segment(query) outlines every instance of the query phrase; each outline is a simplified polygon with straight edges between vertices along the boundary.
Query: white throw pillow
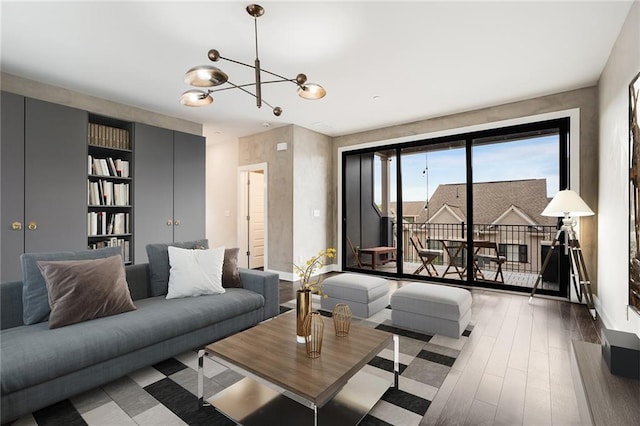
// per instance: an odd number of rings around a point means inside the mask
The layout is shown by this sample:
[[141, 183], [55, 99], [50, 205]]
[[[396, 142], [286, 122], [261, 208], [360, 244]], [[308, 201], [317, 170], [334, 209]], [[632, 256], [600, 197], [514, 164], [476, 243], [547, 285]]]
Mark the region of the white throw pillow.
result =
[[221, 247], [207, 250], [195, 249], [186, 249], [170, 246], [168, 248], [170, 271], [168, 287], [167, 299], [199, 296], [207, 294], [220, 294], [226, 292], [222, 285], [222, 276], [225, 248]]

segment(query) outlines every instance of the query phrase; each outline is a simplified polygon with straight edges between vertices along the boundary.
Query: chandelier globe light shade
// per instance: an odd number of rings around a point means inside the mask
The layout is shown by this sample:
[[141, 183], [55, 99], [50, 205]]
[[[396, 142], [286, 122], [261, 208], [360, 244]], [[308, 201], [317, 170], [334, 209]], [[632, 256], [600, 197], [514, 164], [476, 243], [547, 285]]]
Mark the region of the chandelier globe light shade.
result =
[[559, 191], [556, 195], [543, 211], [540, 215], [555, 217], [570, 217], [591, 216], [595, 214], [578, 194], [572, 190], [567, 189]]
[[228, 78], [227, 74], [215, 66], [201, 65], [202, 66], [197, 66], [190, 69], [185, 73], [185, 83], [197, 87], [211, 87], [218, 86], [227, 82]]
[[212, 103], [213, 99], [210, 94], [204, 91], [200, 90], [190, 90], [182, 93], [180, 100], [183, 105], [195, 107], [200, 106], [204, 106]]
[[[315, 100], [323, 98], [327, 92], [322, 86], [316, 83], [307, 83], [307, 76], [301, 72], [293, 79], [284, 77], [275, 73], [261, 68], [258, 53], [257, 18], [264, 14], [264, 8], [256, 4], [251, 4], [246, 7], [247, 13], [254, 18], [255, 51], [256, 55], [253, 65], [234, 60], [223, 56], [215, 49], [210, 49], [207, 54], [209, 60], [213, 62], [223, 60], [254, 69], [255, 81], [238, 85], [230, 81], [228, 75], [219, 68], [211, 65], [202, 65], [191, 68], [185, 74], [184, 82], [195, 87], [207, 88], [221, 86], [215, 89], [199, 90], [188, 90], [182, 94], [180, 101], [183, 105], [195, 107], [203, 106], [213, 103], [212, 93], [232, 89], [238, 89], [255, 98], [257, 107], [261, 108], [263, 103], [272, 109], [274, 116], [280, 116], [283, 111], [281, 107], [269, 104], [262, 96], [262, 86], [266, 84], [288, 82], [296, 84], [299, 97], [308, 100]], [[263, 72], [269, 78], [275, 77], [275, 79], [263, 81]]]
[[303, 85], [299, 86], [298, 91], [298, 95], [304, 99], [313, 100], [319, 99], [323, 98], [326, 94], [326, 90], [321, 86], [317, 84], [313, 83], [308, 83]]

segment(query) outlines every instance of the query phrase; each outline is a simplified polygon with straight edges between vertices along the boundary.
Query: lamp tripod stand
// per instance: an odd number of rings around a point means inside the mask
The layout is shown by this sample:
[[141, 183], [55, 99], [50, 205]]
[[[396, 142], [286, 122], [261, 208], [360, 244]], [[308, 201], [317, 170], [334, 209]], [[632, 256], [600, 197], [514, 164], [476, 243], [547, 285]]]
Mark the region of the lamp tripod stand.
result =
[[557, 232], [550, 249], [545, 258], [540, 272], [530, 295], [529, 304], [531, 302], [547, 266], [556, 247], [560, 245], [560, 237], [564, 232], [565, 236], [565, 255], [570, 253], [571, 271], [571, 275], [575, 291], [578, 296], [578, 299], [581, 303], [584, 295], [587, 306], [592, 317], [595, 321], [597, 315], [593, 300], [591, 285], [580, 244], [573, 226], [574, 220], [565, 216], [562, 227]]

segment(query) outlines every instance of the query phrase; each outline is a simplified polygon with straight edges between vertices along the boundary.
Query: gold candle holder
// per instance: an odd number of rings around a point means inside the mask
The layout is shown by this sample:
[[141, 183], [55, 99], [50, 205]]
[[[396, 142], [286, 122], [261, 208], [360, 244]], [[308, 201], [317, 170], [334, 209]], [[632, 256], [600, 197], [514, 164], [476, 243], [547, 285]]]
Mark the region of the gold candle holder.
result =
[[305, 333], [306, 353], [309, 358], [318, 358], [321, 354], [324, 326], [321, 314], [318, 312], [312, 312], [305, 317], [304, 327]]
[[344, 303], [339, 303], [334, 306], [332, 315], [335, 332], [336, 336], [341, 337], [346, 337], [349, 333], [352, 314], [351, 310], [348, 304]]
[[300, 289], [296, 291], [296, 335], [298, 343], [305, 343], [305, 339], [304, 322], [306, 317], [311, 311], [311, 291], [308, 289]]

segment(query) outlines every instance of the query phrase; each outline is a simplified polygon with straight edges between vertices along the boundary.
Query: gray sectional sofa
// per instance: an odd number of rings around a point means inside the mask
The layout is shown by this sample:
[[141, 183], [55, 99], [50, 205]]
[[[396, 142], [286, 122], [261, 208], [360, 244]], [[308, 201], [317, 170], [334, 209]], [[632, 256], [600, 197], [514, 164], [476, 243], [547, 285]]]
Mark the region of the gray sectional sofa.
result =
[[229, 288], [222, 294], [167, 300], [164, 295], [154, 295], [149, 263], [126, 266], [126, 278], [136, 310], [82, 322], [50, 330], [47, 321], [24, 326], [23, 317], [23, 282], [0, 283], [0, 369], [1, 391], [1, 422], [5, 423], [26, 414], [123, 376], [140, 368], [151, 365], [186, 351], [197, 348], [247, 328], [279, 313], [278, 274], [243, 269], [239, 269], [243, 288]]

